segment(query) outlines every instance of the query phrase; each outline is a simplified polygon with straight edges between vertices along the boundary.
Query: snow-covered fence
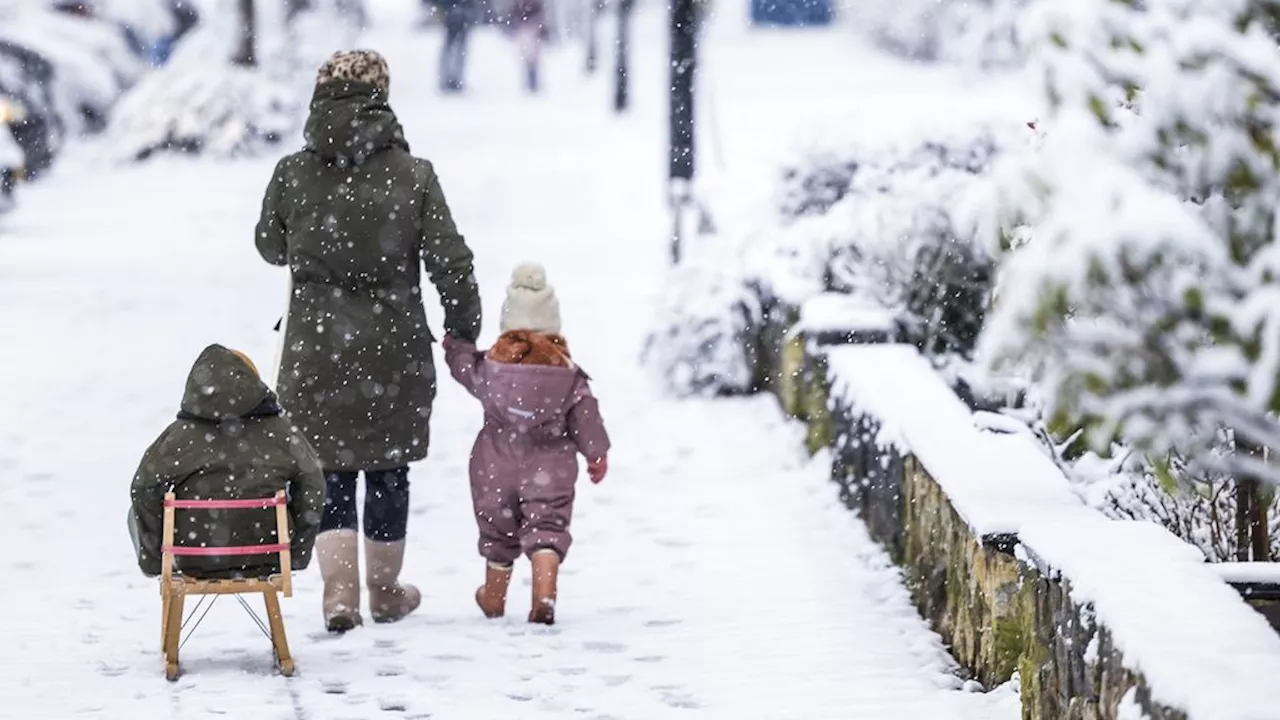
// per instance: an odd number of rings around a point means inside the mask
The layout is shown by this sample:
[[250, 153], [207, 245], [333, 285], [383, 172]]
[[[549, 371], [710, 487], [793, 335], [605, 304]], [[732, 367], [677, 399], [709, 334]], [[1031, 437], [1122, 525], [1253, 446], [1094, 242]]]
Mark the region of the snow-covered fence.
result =
[[1047, 720], [1073, 717], [1238, 720], [1278, 717], [1280, 690], [1271, 679], [1280, 669], [1280, 637], [1199, 552], [1154, 523], [1112, 520], [1084, 505], [1054, 462], [1018, 423], [1000, 424], [971, 411], [915, 347], [897, 344], [843, 344], [838, 317], [850, 318], [848, 331], [876, 324], [868, 315], [811, 310], [798, 315], [821, 318], [824, 343], [795, 332], [781, 362], [799, 366], [789, 408], [810, 423], [810, 446], [818, 435], [831, 448], [832, 474], [847, 505], [857, 510], [904, 571], [920, 611], [947, 640], [956, 658], [988, 687], [1018, 676], [1025, 718]]

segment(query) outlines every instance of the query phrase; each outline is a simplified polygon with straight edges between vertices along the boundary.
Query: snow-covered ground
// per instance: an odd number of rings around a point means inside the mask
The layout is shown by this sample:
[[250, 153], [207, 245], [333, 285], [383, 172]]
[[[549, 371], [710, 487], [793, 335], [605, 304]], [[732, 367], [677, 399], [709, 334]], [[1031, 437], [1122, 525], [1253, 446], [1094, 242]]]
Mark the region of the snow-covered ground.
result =
[[[71, 156], [46, 183], [26, 188], [18, 211], [0, 221], [0, 574], [0, 718], [374, 718], [623, 718], [999, 720], [1018, 716], [1016, 693], [964, 693], [938, 638], [914, 612], [896, 571], [854, 518], [836, 505], [823, 462], [810, 463], [771, 400], [680, 402], [661, 398], [636, 363], [652, 301], [662, 289], [666, 258], [664, 206], [666, 43], [659, 11], [639, 10], [634, 47], [635, 112], [619, 119], [610, 113], [607, 75], [582, 78], [579, 47], [551, 55], [546, 95], [530, 98], [520, 91], [515, 49], [492, 31], [474, 37], [469, 95], [448, 99], [434, 92], [438, 35], [411, 30], [416, 2], [385, 0], [368, 45], [384, 50], [392, 64], [392, 99], [415, 151], [434, 160], [457, 219], [475, 249], [491, 339], [507, 275], [518, 260], [542, 260], [560, 294], [568, 339], [594, 380], [616, 444], [610, 477], [600, 487], [582, 486], [574, 526], [578, 541], [563, 572], [559, 626], [534, 630], [521, 621], [527, 598], [527, 570], [520, 568], [507, 621], [481, 620], [471, 598], [483, 566], [476, 555], [465, 468], [479, 407], [446, 381], [436, 405], [432, 458], [416, 467], [406, 578], [424, 589], [423, 609], [399, 625], [367, 627], [335, 640], [321, 631], [318, 572], [301, 574], [284, 612], [300, 674], [288, 681], [271, 673], [269, 646], [230, 598], [220, 601], [182, 653], [186, 674], [174, 686], [164, 682], [159, 654], [159, 605], [155, 583], [137, 574], [124, 526], [128, 483], [142, 451], [174, 414], [193, 357], [210, 341], [243, 348], [264, 364], [271, 358], [285, 283], [254, 251], [251, 231], [273, 159], [229, 164], [167, 160], [136, 168], [103, 167]], [[769, 179], [764, 158], [822, 119], [845, 117], [860, 132], [874, 132], [983, 98], [963, 81], [897, 64], [853, 45], [845, 31], [747, 33], [736, 10], [717, 18], [702, 48], [729, 175]]]

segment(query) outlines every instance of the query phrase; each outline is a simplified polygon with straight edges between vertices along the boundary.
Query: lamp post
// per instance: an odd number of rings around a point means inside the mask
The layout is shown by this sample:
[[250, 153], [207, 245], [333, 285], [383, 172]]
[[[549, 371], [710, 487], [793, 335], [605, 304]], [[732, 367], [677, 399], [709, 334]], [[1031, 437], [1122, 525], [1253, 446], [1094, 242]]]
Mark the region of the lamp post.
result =
[[615, 82], [614, 107], [615, 112], [621, 113], [629, 107], [629, 48], [630, 20], [635, 0], [617, 0], [618, 9], [617, 26]]
[[257, 61], [256, 47], [257, 29], [256, 4], [254, 0], [239, 0], [237, 4], [240, 27], [238, 45], [232, 59], [233, 63], [245, 67], [257, 67]]
[[668, 202], [673, 216], [671, 243], [672, 262], [678, 264], [681, 259], [683, 241], [691, 234], [693, 214], [692, 180], [695, 174], [695, 160], [694, 85], [696, 74], [697, 29], [698, 21], [696, 0], [670, 0], [670, 62]]
[[587, 0], [587, 47], [585, 69], [587, 74], [592, 74], [597, 69], [599, 52], [598, 33], [598, 19], [603, 9], [604, 0]]

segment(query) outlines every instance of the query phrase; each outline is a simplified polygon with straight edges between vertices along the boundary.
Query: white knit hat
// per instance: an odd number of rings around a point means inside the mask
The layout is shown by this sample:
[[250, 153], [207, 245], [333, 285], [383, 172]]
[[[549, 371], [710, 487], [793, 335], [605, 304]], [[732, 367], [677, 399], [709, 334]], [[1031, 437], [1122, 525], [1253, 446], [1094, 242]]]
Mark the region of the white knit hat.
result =
[[501, 331], [520, 330], [558, 334], [562, 331], [559, 304], [553, 287], [547, 284], [545, 268], [535, 263], [523, 263], [513, 270], [512, 278], [502, 310], [500, 324]]

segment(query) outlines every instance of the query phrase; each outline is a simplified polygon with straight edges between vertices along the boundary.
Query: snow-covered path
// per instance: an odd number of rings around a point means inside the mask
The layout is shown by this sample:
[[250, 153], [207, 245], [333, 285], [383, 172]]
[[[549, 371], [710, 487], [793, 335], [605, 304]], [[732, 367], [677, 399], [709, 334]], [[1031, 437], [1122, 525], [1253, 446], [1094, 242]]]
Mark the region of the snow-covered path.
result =
[[[45, 184], [30, 189], [0, 229], [0, 378], [0, 718], [248, 718], [622, 718], [1000, 720], [1018, 715], [1015, 694], [961, 692], [938, 639], [915, 614], [893, 568], [852, 516], [836, 506], [821, 463], [811, 464], [772, 401], [679, 402], [658, 397], [636, 364], [653, 293], [660, 292], [666, 254], [663, 210], [665, 45], [657, 12], [642, 12], [636, 21], [635, 114], [619, 119], [609, 114], [605, 78], [582, 79], [577, 48], [552, 56], [547, 97], [522, 96], [513, 51], [497, 34], [475, 37], [470, 96], [444, 99], [433, 91], [437, 36], [408, 30], [394, 2], [369, 43], [389, 55], [393, 99], [415, 151], [434, 160], [456, 216], [477, 254], [491, 337], [509, 268], [523, 258], [544, 261], [561, 297], [567, 336], [594, 382], [617, 446], [605, 484], [580, 488], [572, 553], [562, 579], [559, 626], [534, 631], [520, 621], [527, 604], [527, 570], [520, 568], [506, 621], [483, 621], [471, 601], [483, 567], [475, 552], [465, 468], [479, 409], [454, 386], [443, 382], [434, 419], [432, 457], [416, 468], [406, 577], [424, 590], [423, 610], [399, 625], [366, 628], [335, 640], [320, 632], [318, 572], [302, 573], [284, 612], [300, 674], [289, 681], [271, 673], [268, 644], [229, 598], [220, 602], [182, 653], [186, 675], [173, 686], [162, 680], [156, 583], [137, 574], [124, 527], [128, 483], [141, 452], [173, 415], [190, 362], [209, 341], [242, 348], [264, 364], [271, 356], [284, 279], [257, 259], [250, 236], [271, 160], [230, 164], [161, 161], [142, 168], [96, 168], [70, 160]], [[866, 80], [834, 94], [872, 93], [916, 76], [833, 37], [748, 36], [739, 31], [709, 39], [727, 152], [746, 149], [751, 133], [785, 134], [804, 122], [803, 109], [831, 98], [829, 85], [786, 79], [786, 63], [872, 64]]]

